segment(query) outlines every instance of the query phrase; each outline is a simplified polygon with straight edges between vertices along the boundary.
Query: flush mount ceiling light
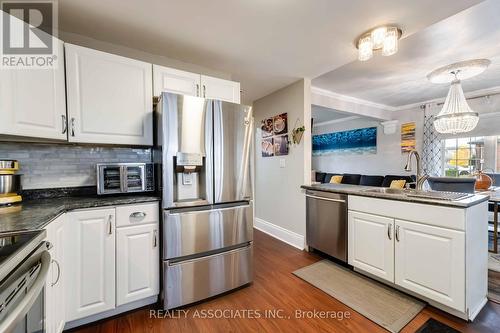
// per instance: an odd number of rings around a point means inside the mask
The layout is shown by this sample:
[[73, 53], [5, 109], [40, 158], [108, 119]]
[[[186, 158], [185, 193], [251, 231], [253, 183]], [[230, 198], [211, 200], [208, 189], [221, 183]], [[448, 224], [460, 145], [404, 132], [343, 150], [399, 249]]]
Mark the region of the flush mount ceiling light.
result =
[[389, 56], [398, 52], [398, 41], [403, 33], [398, 27], [392, 26], [380, 26], [369, 31], [361, 35], [357, 40], [355, 44], [358, 49], [358, 60], [363, 61], [367, 61], [373, 57], [373, 51], [382, 49], [382, 56]]
[[461, 84], [461, 80], [470, 78], [483, 72], [491, 62], [486, 59], [476, 59], [474, 60], [464, 61], [445, 66], [437, 69], [426, 76], [432, 83], [446, 83], [451, 82], [451, 86], [442, 109], [434, 118], [434, 127], [440, 133], [455, 134], [468, 132], [474, 129], [478, 123], [479, 117], [478, 113], [473, 111], [467, 103]]

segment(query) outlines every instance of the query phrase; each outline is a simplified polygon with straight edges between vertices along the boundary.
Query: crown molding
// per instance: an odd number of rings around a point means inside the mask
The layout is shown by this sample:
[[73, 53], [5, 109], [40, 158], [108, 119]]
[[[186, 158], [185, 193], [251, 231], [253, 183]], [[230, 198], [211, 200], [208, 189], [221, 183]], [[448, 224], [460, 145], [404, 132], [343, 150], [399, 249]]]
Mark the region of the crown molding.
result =
[[[500, 85], [495, 87], [487, 88], [468, 92], [464, 92], [466, 99], [472, 99], [484, 97], [492, 95], [500, 94]], [[438, 98], [430, 100], [399, 106], [396, 109], [396, 111], [400, 111], [418, 108], [423, 105], [430, 104], [437, 104], [442, 103], [446, 100], [446, 96], [444, 97]]]
[[[446, 96], [439, 98], [418, 102], [399, 106], [395, 107], [368, 101], [349, 96], [336, 93], [323, 89], [315, 87], [312, 87], [312, 92], [321, 95], [330, 97], [335, 98], [342, 101], [354, 103], [370, 107], [372, 107], [389, 111], [402, 111], [419, 108], [423, 105], [428, 104], [437, 104], [442, 103], [446, 100]], [[496, 87], [487, 88], [468, 92], [464, 92], [466, 99], [472, 99], [484, 97], [492, 95], [500, 94], [500, 86], [494, 86]]]
[[346, 117], [342, 117], [344, 118], [330, 120], [316, 123], [313, 123], [313, 128], [332, 124], [337, 123], [353, 120], [360, 118], [359, 116], [350, 116]]
[[397, 108], [387, 105], [373, 102], [346, 95], [339, 94], [331, 91], [313, 86], [311, 88], [311, 92], [319, 95], [331, 97], [344, 102], [348, 102], [368, 107], [375, 108], [388, 111], [397, 111]]

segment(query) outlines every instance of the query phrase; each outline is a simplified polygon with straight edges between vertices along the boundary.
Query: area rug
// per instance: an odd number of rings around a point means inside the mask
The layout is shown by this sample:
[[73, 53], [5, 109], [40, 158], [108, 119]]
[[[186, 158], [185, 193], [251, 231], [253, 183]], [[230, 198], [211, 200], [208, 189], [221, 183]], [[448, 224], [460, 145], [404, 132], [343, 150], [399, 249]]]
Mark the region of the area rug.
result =
[[500, 254], [497, 254], [489, 252], [488, 267], [488, 269], [493, 271], [500, 272]]
[[398, 332], [420, 312], [425, 307], [424, 303], [400, 292], [348, 269], [335, 264], [327, 260], [324, 260], [298, 270], [292, 273], [328, 294], [369, 319], [391, 332]]

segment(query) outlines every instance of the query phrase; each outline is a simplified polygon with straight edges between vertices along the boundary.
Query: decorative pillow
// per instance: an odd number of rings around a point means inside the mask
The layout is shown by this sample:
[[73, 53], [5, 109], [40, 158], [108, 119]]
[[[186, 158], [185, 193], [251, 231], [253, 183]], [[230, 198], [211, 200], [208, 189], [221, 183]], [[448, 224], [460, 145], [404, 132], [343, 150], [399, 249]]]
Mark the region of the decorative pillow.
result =
[[393, 180], [390, 185], [390, 188], [399, 189], [403, 189], [406, 183], [406, 180]]
[[335, 175], [331, 177], [330, 182], [331, 183], [340, 184], [342, 181], [343, 176], [341, 175]]

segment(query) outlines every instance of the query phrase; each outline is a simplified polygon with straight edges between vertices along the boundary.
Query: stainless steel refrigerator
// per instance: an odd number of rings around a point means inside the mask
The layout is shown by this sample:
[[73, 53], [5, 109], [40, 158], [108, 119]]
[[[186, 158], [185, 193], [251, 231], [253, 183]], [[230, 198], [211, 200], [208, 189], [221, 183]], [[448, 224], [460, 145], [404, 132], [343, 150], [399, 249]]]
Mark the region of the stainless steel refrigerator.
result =
[[164, 309], [170, 309], [205, 299], [252, 282], [253, 198], [252, 176], [253, 120], [251, 107], [220, 101], [162, 92], [156, 110], [156, 145], [153, 158], [161, 167], [159, 172], [162, 196], [163, 219], [162, 268]]

